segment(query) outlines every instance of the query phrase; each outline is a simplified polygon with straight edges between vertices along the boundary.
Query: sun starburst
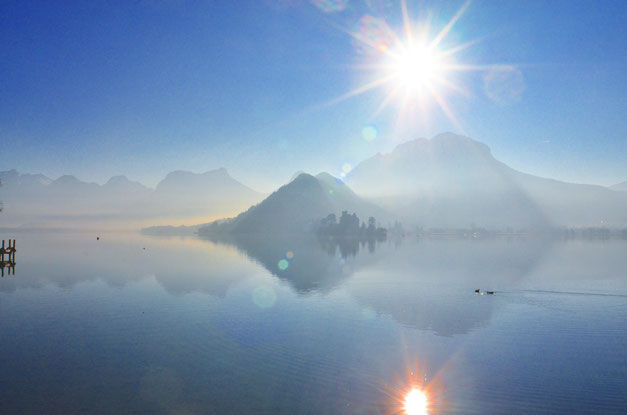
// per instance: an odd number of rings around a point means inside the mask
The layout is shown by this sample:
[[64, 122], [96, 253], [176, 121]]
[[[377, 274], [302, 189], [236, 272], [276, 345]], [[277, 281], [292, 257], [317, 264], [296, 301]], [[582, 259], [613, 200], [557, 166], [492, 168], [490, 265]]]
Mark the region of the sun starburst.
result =
[[430, 33], [430, 25], [428, 21], [414, 22], [409, 17], [406, 1], [402, 0], [403, 29], [400, 35], [389, 28], [385, 22], [368, 16], [362, 19], [360, 30], [353, 32], [347, 31], [361, 46], [374, 51], [375, 61], [365, 66], [372, 74], [367, 82], [346, 93], [331, 102], [335, 103], [377, 89], [386, 89], [385, 96], [373, 115], [376, 115], [394, 102], [400, 107], [399, 120], [405, 117], [408, 110], [418, 104], [422, 110], [422, 116], [426, 114], [426, 108], [434, 103], [459, 128], [459, 123], [447, 100], [447, 94], [452, 93], [468, 96], [468, 92], [454, 81], [454, 73], [474, 69], [471, 65], [465, 65], [456, 61], [454, 56], [471, 45], [476, 41], [443, 47], [443, 43], [470, 3], [466, 2], [438, 33]]

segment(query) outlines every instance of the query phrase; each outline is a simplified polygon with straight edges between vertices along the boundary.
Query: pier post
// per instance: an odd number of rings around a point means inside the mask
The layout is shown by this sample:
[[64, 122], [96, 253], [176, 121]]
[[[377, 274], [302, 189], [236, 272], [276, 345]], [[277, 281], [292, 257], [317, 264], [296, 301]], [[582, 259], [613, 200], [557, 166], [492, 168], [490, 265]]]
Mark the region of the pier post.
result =
[[9, 268], [7, 270], [8, 275], [15, 275], [15, 251], [16, 241], [14, 238], [13, 240], [9, 239], [8, 242], [8, 247], [5, 240], [2, 240], [2, 244], [0, 250], [0, 277], [4, 277], [5, 272], [5, 268]]

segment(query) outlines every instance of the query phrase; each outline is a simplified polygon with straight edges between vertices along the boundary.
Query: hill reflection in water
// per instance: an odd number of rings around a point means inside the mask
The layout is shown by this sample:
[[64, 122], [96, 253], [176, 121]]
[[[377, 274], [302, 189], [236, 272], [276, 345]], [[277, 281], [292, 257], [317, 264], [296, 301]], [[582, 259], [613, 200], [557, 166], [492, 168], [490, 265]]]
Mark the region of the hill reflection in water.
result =
[[[576, 408], [586, 412], [620, 413], [624, 378], [614, 370], [622, 365], [627, 339], [623, 333], [627, 288], [625, 277], [625, 241], [556, 241], [532, 239], [406, 239], [373, 244], [343, 246], [311, 238], [244, 238], [216, 241], [174, 237], [162, 238], [128, 235], [63, 235], [22, 235], [17, 273], [0, 279], [0, 327], [5, 358], [0, 360], [4, 383], [0, 412], [16, 413], [71, 412], [96, 405], [105, 413], [131, 411], [137, 413], [380, 413], [386, 404], [388, 386], [405, 387], [401, 380], [408, 369], [416, 370], [430, 382], [443, 381], [442, 396], [451, 412], [495, 413], [554, 412], [557, 397], [564, 414]], [[476, 289], [497, 291], [493, 296], [475, 295]]]
[[214, 243], [230, 245], [235, 247], [250, 259], [262, 265], [268, 271], [280, 279], [289, 283], [298, 293], [305, 294], [313, 291], [328, 292], [353, 273], [353, 269], [357, 264], [361, 266], [375, 259], [362, 256], [357, 261], [358, 253], [367, 246], [370, 254], [374, 253], [377, 242], [373, 240], [365, 241], [354, 239], [339, 239], [321, 238], [311, 235], [307, 235], [299, 237], [272, 237], [233, 235], [228, 237], [208, 238], [204, 239]]
[[337, 289], [345, 290], [364, 307], [378, 314], [390, 316], [400, 323], [415, 328], [432, 331], [440, 335], [448, 336], [465, 333], [474, 328], [484, 326], [489, 320], [496, 301], [478, 301], [471, 295], [477, 287], [494, 290], [512, 286], [530, 274], [549, 249], [550, 241], [501, 240], [497, 239], [480, 241], [464, 240], [429, 241], [418, 242], [414, 239], [379, 242], [371, 241], [321, 239], [314, 237], [293, 238], [283, 237], [248, 237], [239, 235], [226, 238], [211, 239], [213, 243], [232, 245], [279, 279], [286, 282], [299, 294], [328, 293]]
[[[410, 238], [380, 242], [339, 241], [309, 237], [239, 237], [212, 239], [113, 236], [85, 243], [82, 236], [65, 236], [61, 238], [66, 249], [64, 256], [48, 248], [52, 236], [25, 238], [22, 243], [23, 256], [18, 275], [4, 280], [0, 292], [11, 292], [21, 288], [39, 288], [49, 283], [68, 289], [83, 281], [100, 280], [118, 288], [151, 276], [171, 294], [199, 292], [223, 298], [232, 286], [260, 273], [257, 264], [291, 288], [297, 295], [329, 294], [337, 290], [347, 293], [366, 309], [391, 317], [403, 325], [431, 331], [446, 336], [465, 333], [488, 322], [498, 300], [479, 302], [471, 295], [475, 289], [496, 290], [497, 294], [521, 288], [561, 290], [567, 286], [568, 291], [615, 288], [621, 265], [615, 258], [620, 241], [606, 243], [578, 241], [566, 243], [543, 239], [421, 240]], [[539, 265], [552, 271], [548, 274], [535, 271]], [[589, 275], [598, 276], [591, 285]]]

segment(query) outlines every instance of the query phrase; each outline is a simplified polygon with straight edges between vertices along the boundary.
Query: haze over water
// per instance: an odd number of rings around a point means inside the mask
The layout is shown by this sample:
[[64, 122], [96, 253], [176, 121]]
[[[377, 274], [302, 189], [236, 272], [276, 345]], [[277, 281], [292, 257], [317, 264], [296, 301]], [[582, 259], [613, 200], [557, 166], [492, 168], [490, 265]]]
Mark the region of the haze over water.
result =
[[627, 154], [625, 1], [337, 0], [191, 0], [79, 1], [0, 0], [0, 414], [380, 414], [384, 415], [497, 414], [627, 414]]
[[[315, 238], [243, 239], [226, 243], [192, 238], [168, 238], [106, 234], [98, 241], [90, 234], [23, 235], [19, 239], [15, 274], [0, 279], [0, 391], [0, 413], [152, 413], [175, 414], [237, 413], [399, 413], [402, 393], [412, 384], [428, 390], [429, 414], [442, 413], [624, 413], [627, 409], [627, 331], [626, 240], [472, 239], [405, 239], [355, 247], [322, 246]], [[496, 291], [494, 295], [476, 295], [476, 289]]]

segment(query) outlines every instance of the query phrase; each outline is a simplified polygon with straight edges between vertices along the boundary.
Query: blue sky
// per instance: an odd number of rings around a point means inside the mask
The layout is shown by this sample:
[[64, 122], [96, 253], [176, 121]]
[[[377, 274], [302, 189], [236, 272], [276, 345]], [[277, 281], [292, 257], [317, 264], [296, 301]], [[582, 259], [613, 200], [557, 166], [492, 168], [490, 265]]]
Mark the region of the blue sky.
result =
[[[100, 183], [119, 173], [152, 186], [168, 172], [179, 169], [199, 172], [225, 166], [234, 177], [265, 192], [288, 180], [296, 170], [339, 174], [346, 163], [353, 165], [379, 151], [389, 151], [399, 142], [453, 130], [488, 144], [497, 158], [522, 171], [564, 180], [608, 185], [627, 179], [626, 55], [625, 24], [627, 3], [619, 1], [472, 1], [443, 43], [447, 48], [477, 39], [476, 43], [455, 55], [456, 62], [480, 66], [484, 69], [457, 73], [453, 80], [467, 92], [441, 91], [457, 121], [453, 123], [434, 101], [426, 103], [425, 117], [406, 116], [399, 124], [400, 102], [393, 102], [382, 111], [375, 113], [386, 95], [386, 88], [377, 88], [334, 104], [332, 100], [375, 78], [374, 71], [365, 66], [382, 58], [349, 35], [366, 15], [383, 22], [396, 33], [403, 33], [400, 2], [381, 0], [305, 0], [203, 1], [170, 0], [37, 2], [4, 0], [0, 5], [0, 139], [3, 143], [0, 170], [15, 168], [23, 172], [41, 172], [54, 178], [65, 173]], [[428, 14], [435, 35], [465, 3], [460, 1], [440, 2], [407, 0], [408, 11], [418, 28]], [[487, 81], [492, 67], [511, 69], [499, 99]], [[363, 140], [362, 129], [369, 124], [375, 126], [379, 135], [372, 141]]]

